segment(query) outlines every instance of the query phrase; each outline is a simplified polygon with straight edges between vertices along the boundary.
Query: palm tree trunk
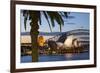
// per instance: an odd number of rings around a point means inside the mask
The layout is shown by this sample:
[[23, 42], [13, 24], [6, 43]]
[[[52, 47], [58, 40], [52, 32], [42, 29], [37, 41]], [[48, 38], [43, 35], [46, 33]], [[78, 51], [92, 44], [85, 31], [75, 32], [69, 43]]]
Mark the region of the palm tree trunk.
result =
[[38, 44], [37, 40], [39, 32], [38, 29], [39, 29], [38, 20], [38, 12], [32, 11], [30, 11], [30, 14], [32, 21], [30, 24], [31, 28], [30, 32], [31, 38], [32, 52], [32, 62], [38, 62]]

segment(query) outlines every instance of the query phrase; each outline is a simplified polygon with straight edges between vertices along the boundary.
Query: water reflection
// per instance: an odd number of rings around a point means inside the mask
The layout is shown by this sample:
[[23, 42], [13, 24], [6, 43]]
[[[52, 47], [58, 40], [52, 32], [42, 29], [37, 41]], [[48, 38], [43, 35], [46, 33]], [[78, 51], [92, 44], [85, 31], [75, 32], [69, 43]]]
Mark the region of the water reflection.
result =
[[[75, 60], [88, 60], [89, 58], [89, 52], [86, 52], [82, 53], [76, 53], [78, 54], [75, 53], [71, 54], [73, 53], [69, 53], [60, 55], [40, 55], [39, 58], [39, 62], [43, 62], [56, 61], [62, 61]], [[30, 56], [21, 56], [21, 62], [23, 63], [32, 62], [32, 57]]]
[[73, 54], [71, 53], [67, 53], [69, 54], [65, 54], [65, 57], [70, 60], [73, 56]]

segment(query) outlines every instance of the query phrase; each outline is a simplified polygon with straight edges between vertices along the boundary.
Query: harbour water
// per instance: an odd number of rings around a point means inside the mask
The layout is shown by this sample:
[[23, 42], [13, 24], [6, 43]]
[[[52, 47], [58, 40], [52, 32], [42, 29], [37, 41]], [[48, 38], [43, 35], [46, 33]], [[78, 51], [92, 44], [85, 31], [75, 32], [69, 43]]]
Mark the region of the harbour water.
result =
[[[85, 52], [81, 53], [71, 53], [59, 55], [39, 55], [39, 62], [45, 62], [58, 61], [63, 61], [76, 60], [88, 60], [89, 58], [89, 52]], [[32, 56], [21, 56], [21, 63], [25, 63], [32, 62]]]

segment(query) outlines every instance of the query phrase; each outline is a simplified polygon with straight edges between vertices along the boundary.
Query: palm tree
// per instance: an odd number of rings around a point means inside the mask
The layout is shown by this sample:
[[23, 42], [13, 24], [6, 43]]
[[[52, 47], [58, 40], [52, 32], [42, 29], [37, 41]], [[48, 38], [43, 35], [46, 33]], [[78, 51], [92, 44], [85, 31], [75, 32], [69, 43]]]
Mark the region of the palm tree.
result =
[[38, 28], [39, 30], [39, 22], [41, 26], [41, 14], [45, 14], [44, 15], [49, 25], [51, 33], [52, 31], [51, 25], [53, 27], [55, 27], [55, 20], [57, 22], [60, 28], [60, 32], [62, 29], [61, 28], [64, 24], [64, 22], [62, 16], [63, 15], [67, 18], [68, 17], [68, 13], [66, 12], [57, 12], [43, 11], [35, 11], [27, 10], [23, 10], [24, 22], [24, 26], [26, 31], [26, 24], [27, 20], [31, 20], [30, 25], [31, 26], [30, 33], [31, 38], [32, 52], [32, 62], [37, 62], [38, 60], [38, 44], [37, 40], [39, 33]]

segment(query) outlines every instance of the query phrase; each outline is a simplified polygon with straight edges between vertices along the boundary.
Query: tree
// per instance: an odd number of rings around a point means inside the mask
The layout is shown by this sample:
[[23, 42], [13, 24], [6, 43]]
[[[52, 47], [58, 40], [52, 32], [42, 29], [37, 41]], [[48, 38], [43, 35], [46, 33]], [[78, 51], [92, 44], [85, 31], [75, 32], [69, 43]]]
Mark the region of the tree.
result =
[[64, 24], [64, 22], [62, 16], [62, 15], [66, 17], [67, 18], [68, 17], [68, 13], [66, 12], [57, 12], [43, 11], [36, 11], [26, 10], [21, 11], [23, 12], [24, 20], [24, 26], [26, 31], [26, 24], [27, 20], [31, 20], [30, 25], [31, 26], [30, 33], [31, 38], [32, 52], [32, 62], [37, 62], [38, 60], [38, 47], [39, 49], [37, 39], [38, 39], [39, 31], [38, 32], [39, 26], [39, 22], [41, 26], [41, 14], [45, 14], [44, 15], [49, 25], [51, 33], [52, 31], [51, 25], [53, 27], [55, 27], [55, 20], [57, 22], [60, 28], [60, 32], [62, 29], [61, 28]]

